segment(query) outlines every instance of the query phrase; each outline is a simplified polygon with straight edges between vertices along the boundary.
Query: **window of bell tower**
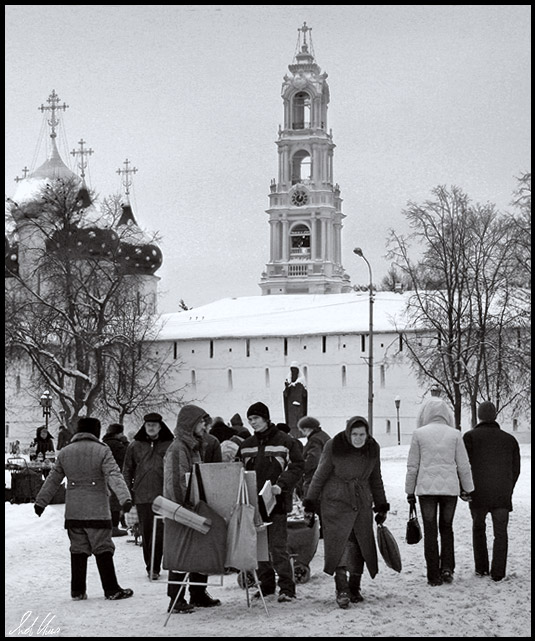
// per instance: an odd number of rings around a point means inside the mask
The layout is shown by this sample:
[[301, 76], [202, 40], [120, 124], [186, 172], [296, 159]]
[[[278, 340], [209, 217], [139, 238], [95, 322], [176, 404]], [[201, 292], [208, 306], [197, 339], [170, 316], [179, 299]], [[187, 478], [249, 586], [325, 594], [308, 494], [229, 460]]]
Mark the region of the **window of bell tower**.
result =
[[305, 92], [299, 92], [293, 97], [292, 122], [292, 129], [301, 129], [310, 128], [311, 124], [311, 100], [309, 94]]
[[290, 232], [291, 249], [290, 252], [291, 256], [295, 257], [299, 256], [301, 257], [310, 255], [311, 238], [310, 234], [310, 230], [305, 224], [297, 224]]
[[311, 177], [311, 158], [309, 153], [304, 150], [298, 150], [292, 158], [292, 185], [301, 182], [310, 181]]

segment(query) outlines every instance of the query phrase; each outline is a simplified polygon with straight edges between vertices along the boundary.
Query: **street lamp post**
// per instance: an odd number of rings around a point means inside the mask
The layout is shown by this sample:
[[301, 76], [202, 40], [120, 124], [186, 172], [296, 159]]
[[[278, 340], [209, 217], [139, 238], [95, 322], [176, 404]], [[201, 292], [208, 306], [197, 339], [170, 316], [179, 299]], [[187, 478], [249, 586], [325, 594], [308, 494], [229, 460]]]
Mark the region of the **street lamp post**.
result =
[[48, 425], [49, 419], [51, 412], [52, 403], [52, 399], [49, 391], [45, 391], [40, 398], [40, 404], [43, 409], [43, 415], [45, 418], [45, 426], [48, 431]]
[[394, 400], [396, 408], [397, 416], [397, 435], [398, 445], [402, 444], [401, 443], [400, 421], [400, 417], [399, 413], [401, 400], [399, 396], [396, 396]]
[[368, 421], [370, 434], [373, 434], [373, 305], [374, 301], [373, 294], [373, 282], [371, 265], [364, 255], [361, 248], [357, 247], [352, 251], [357, 255], [361, 257], [367, 264], [369, 272], [369, 339], [368, 362]]

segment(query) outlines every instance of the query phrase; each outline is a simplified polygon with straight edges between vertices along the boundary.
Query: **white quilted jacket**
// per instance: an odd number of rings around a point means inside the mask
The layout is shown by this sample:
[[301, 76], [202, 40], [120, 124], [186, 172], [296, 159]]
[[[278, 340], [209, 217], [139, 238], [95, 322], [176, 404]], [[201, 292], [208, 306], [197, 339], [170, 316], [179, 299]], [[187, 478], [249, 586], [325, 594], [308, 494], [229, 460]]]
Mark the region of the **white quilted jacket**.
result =
[[458, 496], [461, 489], [467, 492], [472, 492], [474, 488], [469, 460], [460, 431], [454, 428], [452, 414], [445, 402], [437, 398], [433, 398], [428, 401], [421, 414], [423, 425], [414, 431], [407, 461], [407, 471], [405, 487], [406, 494], [427, 495], [441, 495]]

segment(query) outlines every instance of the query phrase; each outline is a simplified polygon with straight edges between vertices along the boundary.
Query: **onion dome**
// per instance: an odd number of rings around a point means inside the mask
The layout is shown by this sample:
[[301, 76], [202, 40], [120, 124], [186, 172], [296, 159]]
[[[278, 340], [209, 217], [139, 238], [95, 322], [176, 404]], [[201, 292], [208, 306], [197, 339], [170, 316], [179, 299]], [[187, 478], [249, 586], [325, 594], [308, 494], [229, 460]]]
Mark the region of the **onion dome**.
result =
[[47, 251], [52, 252], [62, 249], [73, 253], [75, 259], [84, 260], [92, 258], [103, 259], [112, 259], [117, 253], [119, 246], [119, 238], [117, 233], [113, 230], [109, 228], [101, 228], [94, 226], [82, 228], [76, 227], [69, 229], [63, 229], [55, 231], [50, 239], [47, 240], [46, 247]]
[[18, 263], [18, 244], [15, 242], [11, 243], [5, 235], [5, 278], [13, 277], [18, 275], [19, 266]]
[[160, 248], [152, 241], [148, 237], [141, 229], [136, 222], [130, 203], [128, 201], [122, 205], [122, 214], [117, 224], [117, 230], [120, 240], [118, 252], [118, 257], [124, 273], [129, 274], [147, 274], [152, 275], [160, 268], [163, 258]]

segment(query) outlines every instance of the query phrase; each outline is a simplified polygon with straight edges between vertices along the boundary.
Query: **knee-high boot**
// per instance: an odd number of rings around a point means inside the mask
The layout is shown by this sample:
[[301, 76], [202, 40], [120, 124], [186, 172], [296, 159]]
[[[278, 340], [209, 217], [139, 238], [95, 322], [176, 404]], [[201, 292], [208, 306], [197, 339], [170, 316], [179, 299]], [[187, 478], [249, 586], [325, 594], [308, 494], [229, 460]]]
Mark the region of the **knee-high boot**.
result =
[[363, 598], [360, 590], [361, 584], [361, 580], [362, 574], [350, 573], [349, 578], [349, 589], [351, 602], [356, 603], [363, 601]]
[[71, 597], [75, 600], [84, 600], [87, 598], [86, 591], [87, 559], [88, 559], [88, 555], [81, 553], [71, 553]]
[[124, 589], [119, 586], [115, 571], [112, 552], [105, 552], [95, 556], [102, 585], [106, 599], [114, 600], [127, 598], [133, 595], [133, 591], [130, 589]]
[[349, 606], [350, 601], [348, 581], [347, 576], [347, 572], [345, 567], [337, 567], [335, 570], [335, 574], [336, 602], [340, 608], [345, 609]]

